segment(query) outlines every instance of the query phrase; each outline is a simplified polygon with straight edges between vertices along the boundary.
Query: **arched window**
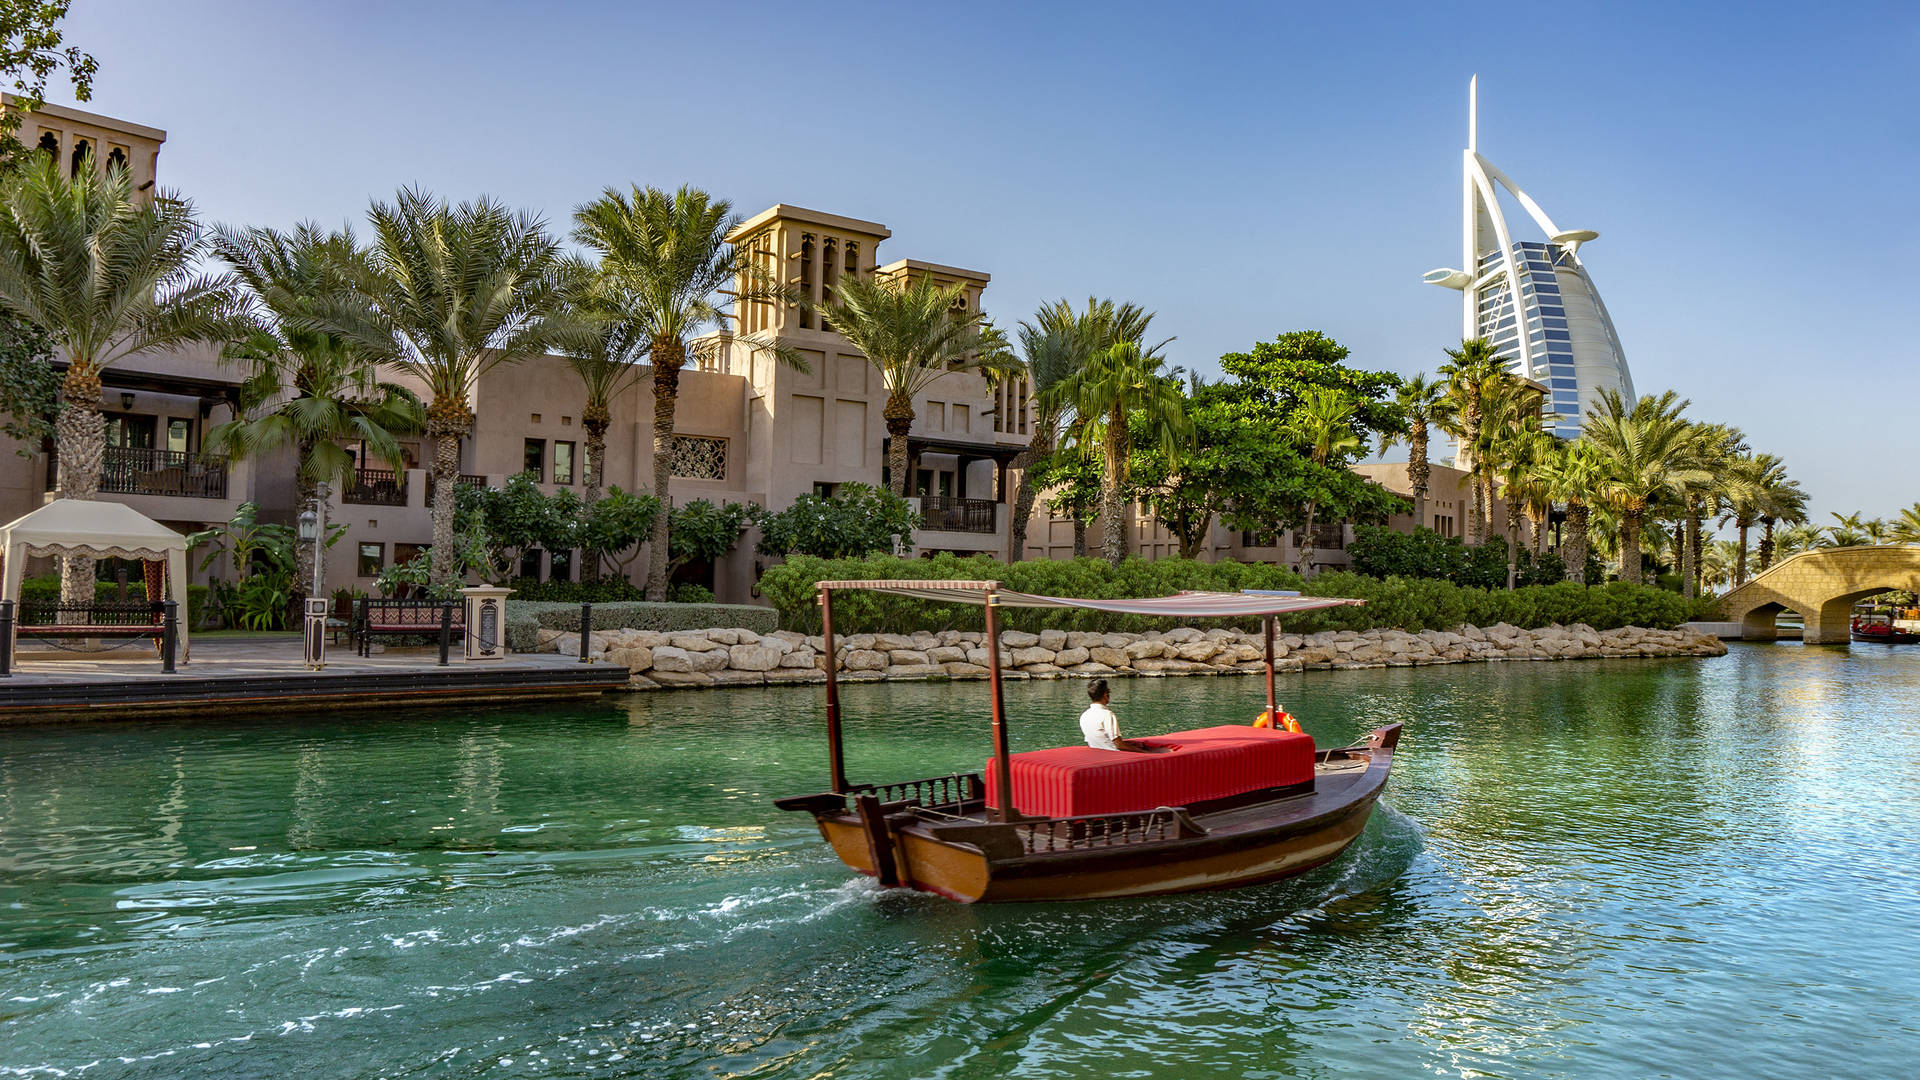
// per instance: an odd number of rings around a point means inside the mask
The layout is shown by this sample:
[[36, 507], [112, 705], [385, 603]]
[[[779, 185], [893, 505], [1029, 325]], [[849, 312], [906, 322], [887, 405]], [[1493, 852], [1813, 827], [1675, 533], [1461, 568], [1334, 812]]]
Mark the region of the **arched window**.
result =
[[59, 136], [53, 131], [43, 131], [38, 142], [37, 149], [57, 159], [59, 152]]
[[859, 243], [851, 241], [847, 241], [844, 247], [843, 272], [852, 277], [857, 278], [860, 272], [859, 253]]
[[111, 149], [107, 157], [106, 165], [109, 170], [116, 170], [125, 171], [128, 167], [128, 158], [124, 149], [116, 146]]
[[70, 173], [77, 176], [92, 150], [90, 142], [84, 139], [76, 139], [70, 163]]
[[[813, 295], [813, 269], [814, 239], [812, 234], [802, 234], [800, 249], [800, 264], [799, 287], [802, 296], [810, 302]], [[799, 323], [801, 328], [812, 328], [812, 315], [810, 309], [803, 307], [800, 312]]]
[[835, 239], [829, 237], [824, 239], [822, 250], [822, 287], [823, 299], [828, 301], [832, 300], [832, 291], [837, 283], [836, 263], [837, 243]]

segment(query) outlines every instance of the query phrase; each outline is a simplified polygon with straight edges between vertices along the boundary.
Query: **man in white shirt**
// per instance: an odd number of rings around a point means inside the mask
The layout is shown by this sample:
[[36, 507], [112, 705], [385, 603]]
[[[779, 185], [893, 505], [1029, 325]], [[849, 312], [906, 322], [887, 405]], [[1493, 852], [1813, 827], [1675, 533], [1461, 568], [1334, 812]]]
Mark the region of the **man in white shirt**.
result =
[[1121, 738], [1116, 717], [1109, 707], [1110, 691], [1105, 679], [1096, 679], [1089, 684], [1088, 693], [1092, 703], [1080, 716], [1080, 726], [1087, 743], [1092, 748], [1117, 751], [1150, 752], [1149, 747]]

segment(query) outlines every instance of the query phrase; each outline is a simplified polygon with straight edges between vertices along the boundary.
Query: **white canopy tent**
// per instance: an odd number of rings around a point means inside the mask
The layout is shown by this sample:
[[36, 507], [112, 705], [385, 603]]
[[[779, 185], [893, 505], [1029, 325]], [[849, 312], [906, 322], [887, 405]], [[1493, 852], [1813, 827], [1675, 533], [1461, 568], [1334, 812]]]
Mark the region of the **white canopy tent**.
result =
[[0, 600], [19, 601], [26, 558], [79, 556], [164, 561], [169, 595], [179, 606], [178, 640], [183, 658], [187, 652], [187, 609], [186, 538], [119, 502], [58, 499], [0, 528], [0, 557], [4, 557], [4, 579], [0, 586]]

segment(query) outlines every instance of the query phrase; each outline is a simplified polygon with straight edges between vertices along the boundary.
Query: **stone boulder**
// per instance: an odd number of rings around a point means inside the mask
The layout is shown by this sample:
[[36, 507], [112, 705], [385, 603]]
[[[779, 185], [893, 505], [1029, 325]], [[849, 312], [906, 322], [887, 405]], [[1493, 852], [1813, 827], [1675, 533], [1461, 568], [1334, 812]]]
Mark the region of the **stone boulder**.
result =
[[779, 667], [782, 658], [785, 654], [782, 650], [759, 644], [735, 644], [728, 651], [729, 666], [735, 670], [754, 672], [765, 672]]
[[851, 649], [845, 656], [841, 666], [850, 671], [882, 671], [889, 665], [889, 657], [887, 653], [869, 649]]
[[1038, 645], [1040, 640], [1039, 635], [1022, 631], [1009, 630], [999, 634], [999, 644], [1006, 649], [1015, 649], [1030, 648]]

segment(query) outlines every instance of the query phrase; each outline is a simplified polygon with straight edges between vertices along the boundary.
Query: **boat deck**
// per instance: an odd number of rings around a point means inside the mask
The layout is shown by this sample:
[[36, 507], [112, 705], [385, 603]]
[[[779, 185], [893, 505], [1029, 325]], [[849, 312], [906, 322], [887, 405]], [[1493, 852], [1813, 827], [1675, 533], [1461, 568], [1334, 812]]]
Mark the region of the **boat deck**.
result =
[[218, 711], [224, 714], [319, 710], [349, 707], [512, 702], [599, 694], [628, 685], [628, 673], [621, 665], [587, 664], [552, 654], [516, 654], [498, 661], [438, 665], [438, 649], [392, 649], [364, 659], [345, 646], [329, 648], [324, 669], [310, 671], [303, 662], [299, 634], [272, 637], [202, 638], [192, 641], [192, 662], [179, 665], [176, 674], [165, 674], [148, 644], [96, 652], [24, 647], [15, 657], [11, 676], [0, 679], [0, 724], [73, 719], [124, 719]]

